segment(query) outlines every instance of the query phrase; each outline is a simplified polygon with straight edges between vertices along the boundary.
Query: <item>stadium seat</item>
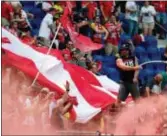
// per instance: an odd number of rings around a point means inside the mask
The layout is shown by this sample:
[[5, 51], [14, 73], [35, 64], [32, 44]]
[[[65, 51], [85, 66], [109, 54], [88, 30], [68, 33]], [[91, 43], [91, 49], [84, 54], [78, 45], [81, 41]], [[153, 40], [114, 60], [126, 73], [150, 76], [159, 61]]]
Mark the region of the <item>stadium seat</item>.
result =
[[31, 30], [32, 36], [38, 36], [39, 30], [40, 29], [33, 29]]
[[120, 80], [120, 74], [118, 70], [113, 68], [108, 68], [107, 73], [108, 77], [116, 82], [119, 82]]
[[161, 56], [164, 54], [165, 50], [165, 48], [159, 48], [159, 49]]
[[127, 42], [127, 40], [131, 39], [132, 38], [128, 35], [124, 33], [120, 35], [120, 37], [119, 46]]
[[160, 63], [156, 65], [158, 70], [163, 71], [165, 71], [166, 64]]
[[145, 69], [151, 70], [155, 70], [154, 64], [152, 63], [147, 64], [145, 65]]
[[139, 75], [139, 81], [140, 79], [142, 86], [145, 82], [146, 78], [146, 71], [147, 70], [144, 69], [140, 70]]
[[38, 18], [43, 19], [45, 15], [45, 12], [39, 8], [34, 8], [29, 12], [31, 13], [36, 17], [34, 18]]
[[147, 51], [149, 59], [154, 60], [161, 60], [161, 56], [159, 51], [158, 48], [148, 48]]
[[31, 25], [34, 29], [39, 29], [41, 24], [41, 21], [43, 21], [37, 18], [36, 18], [30, 21]]
[[20, 1], [24, 8], [24, 6], [34, 6], [35, 5], [35, 1]]
[[147, 41], [148, 46], [146, 46], [146, 48], [150, 48], [153, 47], [153, 48], [157, 47], [158, 43], [158, 42], [155, 36], [146, 36], [145, 39], [146, 43]]
[[143, 47], [139, 46], [135, 48], [135, 54], [138, 59], [140, 59], [144, 57], [147, 57], [147, 55], [146, 51]]
[[94, 55], [93, 58], [93, 60], [97, 61], [101, 61], [102, 63], [103, 59], [103, 56], [99, 55]]
[[103, 60], [103, 64], [110, 67], [115, 67], [116, 65], [116, 60], [115, 56], [104, 56], [102, 62]]
[[146, 81], [148, 81], [152, 79], [154, 79], [152, 78], [156, 75], [156, 71], [152, 70], [150, 70], [146, 69], [145, 71], [146, 77]]

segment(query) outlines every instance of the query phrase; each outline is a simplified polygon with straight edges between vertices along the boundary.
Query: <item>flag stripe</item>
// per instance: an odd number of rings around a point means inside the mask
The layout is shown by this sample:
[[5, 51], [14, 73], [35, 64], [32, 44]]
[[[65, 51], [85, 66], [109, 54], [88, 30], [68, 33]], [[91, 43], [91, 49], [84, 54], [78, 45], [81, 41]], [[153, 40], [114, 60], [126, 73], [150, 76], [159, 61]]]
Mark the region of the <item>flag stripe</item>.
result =
[[[38, 70], [39, 70], [41, 74], [37, 81], [39, 81], [43, 83], [46, 83], [48, 87], [53, 86], [53, 88], [57, 91], [59, 90], [60, 93], [62, 93], [67, 80], [70, 82], [70, 90], [69, 95], [72, 96], [76, 96], [79, 104], [78, 106], [73, 106], [76, 113], [76, 121], [81, 123], [85, 123], [86, 122], [92, 118], [102, 110], [100, 109], [110, 104], [115, 100], [111, 97], [111, 96], [104, 92], [102, 92], [98, 89], [95, 88], [90, 85], [88, 81], [87, 81], [79, 75], [78, 74], [76, 70], [71, 67], [67, 63], [63, 63], [63, 61], [59, 60], [56, 56], [46, 55], [42, 53], [35, 50], [29, 46], [23, 43], [17, 38], [4, 29], [2, 29], [2, 35], [3, 37], [7, 37], [11, 43], [6, 43], [2, 44], [2, 48], [6, 50], [11, 61], [12, 59], [13, 61], [13, 65], [21, 69], [33, 77], [35, 77], [36, 74]], [[40, 69], [42, 63], [45, 63], [44, 68]]]

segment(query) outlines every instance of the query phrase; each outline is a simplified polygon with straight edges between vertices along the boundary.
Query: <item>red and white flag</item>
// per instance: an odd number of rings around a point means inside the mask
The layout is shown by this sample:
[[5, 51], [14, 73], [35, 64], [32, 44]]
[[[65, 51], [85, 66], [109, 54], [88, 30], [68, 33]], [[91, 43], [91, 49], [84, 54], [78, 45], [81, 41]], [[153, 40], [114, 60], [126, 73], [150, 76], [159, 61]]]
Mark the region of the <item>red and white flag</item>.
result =
[[[105, 107], [114, 102], [117, 96], [111, 92], [118, 92], [119, 85], [111, 80], [104, 76], [96, 76], [85, 69], [71, 64], [66, 63], [61, 56], [58, 50], [52, 50], [51, 55], [46, 55], [46, 49], [35, 48], [23, 43], [22, 41], [3, 28], [2, 29], [2, 47], [6, 54], [5, 57], [7, 62], [12, 65], [19, 69], [28, 75], [33, 78], [34, 78], [39, 70], [41, 73], [37, 79], [40, 84], [43, 85], [60, 94], [64, 94], [66, 81], [70, 82], [70, 90], [69, 95], [77, 98], [78, 104], [77, 106], [74, 105], [70, 113], [70, 117], [76, 122], [81, 123], [85, 123], [91, 119], [104, 109]], [[42, 66], [44, 62], [44, 66], [41, 70], [41, 64]]]
[[60, 17], [60, 21], [63, 27], [69, 34], [70, 38], [72, 41], [75, 47], [79, 49], [83, 52], [87, 52], [95, 50], [98, 50], [102, 48], [104, 46], [101, 44], [93, 42], [90, 38], [78, 33], [78, 32], [75, 31], [75, 28], [71, 21], [69, 17], [69, 11], [67, 7], [64, 10], [64, 12], [61, 18]]

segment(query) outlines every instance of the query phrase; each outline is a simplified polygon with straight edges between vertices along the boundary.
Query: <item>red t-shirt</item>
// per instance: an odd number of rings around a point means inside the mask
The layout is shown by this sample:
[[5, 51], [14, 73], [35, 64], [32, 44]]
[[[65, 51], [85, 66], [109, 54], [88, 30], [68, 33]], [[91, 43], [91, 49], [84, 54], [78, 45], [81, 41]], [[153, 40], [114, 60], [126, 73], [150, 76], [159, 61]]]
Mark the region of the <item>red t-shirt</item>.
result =
[[32, 41], [35, 39], [33, 37], [25, 36], [24, 35], [21, 39], [23, 43], [30, 45], [32, 45]]
[[67, 48], [65, 49], [64, 49], [61, 51], [63, 56], [64, 53], [65, 54], [69, 55], [69, 58], [67, 59], [72, 60], [72, 58], [70, 50]]
[[121, 24], [119, 24], [119, 23], [115, 25], [116, 24], [111, 23], [107, 23], [106, 25], [105, 23], [105, 26], [109, 32], [109, 37], [108, 35], [107, 42], [108, 42], [114, 45], [118, 45], [119, 40], [120, 38], [119, 33], [121, 28]]
[[100, 6], [104, 7], [103, 8], [104, 13], [106, 17], [110, 17], [112, 12], [114, 11], [114, 1], [100, 1]]
[[94, 20], [92, 19], [94, 18], [97, 6], [97, 3], [95, 2], [91, 3], [93, 2], [89, 2], [88, 6], [87, 4], [88, 12], [88, 17], [90, 20]]
[[[93, 41], [97, 43], [101, 43], [102, 41], [102, 34], [100, 33], [95, 33], [93, 36]], [[100, 30], [102, 30], [103, 29], [101, 25], [95, 24], [95, 28], [96, 27]]]
[[166, 12], [166, 10], [167, 2], [165, 1], [153, 1], [152, 4], [155, 8], [157, 12]]
[[11, 20], [10, 13], [13, 13], [13, 8], [11, 4], [10, 3], [2, 2], [2, 8], [1, 6], [2, 11], [1, 9], [2, 14], [1, 12], [2, 16], [2, 17], [6, 18], [9, 22]]

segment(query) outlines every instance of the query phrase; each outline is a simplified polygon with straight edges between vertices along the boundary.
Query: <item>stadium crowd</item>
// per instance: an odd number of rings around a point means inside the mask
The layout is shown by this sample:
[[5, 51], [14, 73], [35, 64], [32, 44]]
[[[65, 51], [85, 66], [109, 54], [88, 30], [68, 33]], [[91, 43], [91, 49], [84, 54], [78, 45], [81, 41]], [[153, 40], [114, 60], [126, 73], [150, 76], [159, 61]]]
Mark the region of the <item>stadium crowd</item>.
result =
[[[97, 43], [102, 44], [103, 48], [95, 51], [84, 52], [80, 49], [76, 48], [68, 32], [61, 26], [52, 48], [60, 50], [65, 61], [85, 68], [97, 75], [106, 75], [110, 78], [119, 83], [125, 88], [120, 90], [120, 94], [118, 97], [118, 103], [125, 100], [130, 92], [135, 100], [138, 96], [148, 97], [151, 95], [158, 95], [167, 92], [167, 68], [165, 64], [160, 64], [158, 63], [145, 65], [142, 67], [137, 63], [142, 64], [143, 62], [155, 60], [162, 60], [167, 61], [167, 47], [158, 49], [157, 39], [167, 39], [167, 1], [155, 1], [151, 2], [147, 1], [73, 1], [66, 2], [62, 1], [47, 1], [43, 2], [27, 1], [20, 1], [14, 2], [2, 1], [2, 26], [21, 39], [25, 43], [31, 46], [36, 46], [45, 48], [49, 48], [60, 23], [60, 19], [66, 6], [71, 10], [71, 14], [70, 19], [75, 27], [75, 29], [78, 33], [88, 37], [94, 42]], [[56, 106], [54, 102], [50, 103], [55, 94], [49, 92], [45, 87], [40, 93], [39, 97], [36, 96], [39, 94], [32, 94], [37, 97], [34, 101], [33, 105], [37, 105], [38, 101], [45, 103], [46, 105], [42, 107], [41, 111], [44, 111], [47, 107], [49, 102], [51, 109]], [[73, 104], [77, 104], [76, 100], [71, 97], [68, 104], [66, 94], [65, 93], [58, 103], [60, 112], [64, 115]], [[62, 121], [57, 112], [53, 110], [54, 116], [49, 115], [50, 118], [58, 117], [56, 119], [52, 119], [52, 121], [57, 120]], [[68, 93], [69, 86], [67, 82], [66, 88]], [[26, 103], [28, 106], [30, 102], [27, 99]], [[66, 106], [61, 106], [66, 102]], [[54, 126], [55, 122], [50, 123]], [[47, 99], [43, 99], [47, 95]]]

